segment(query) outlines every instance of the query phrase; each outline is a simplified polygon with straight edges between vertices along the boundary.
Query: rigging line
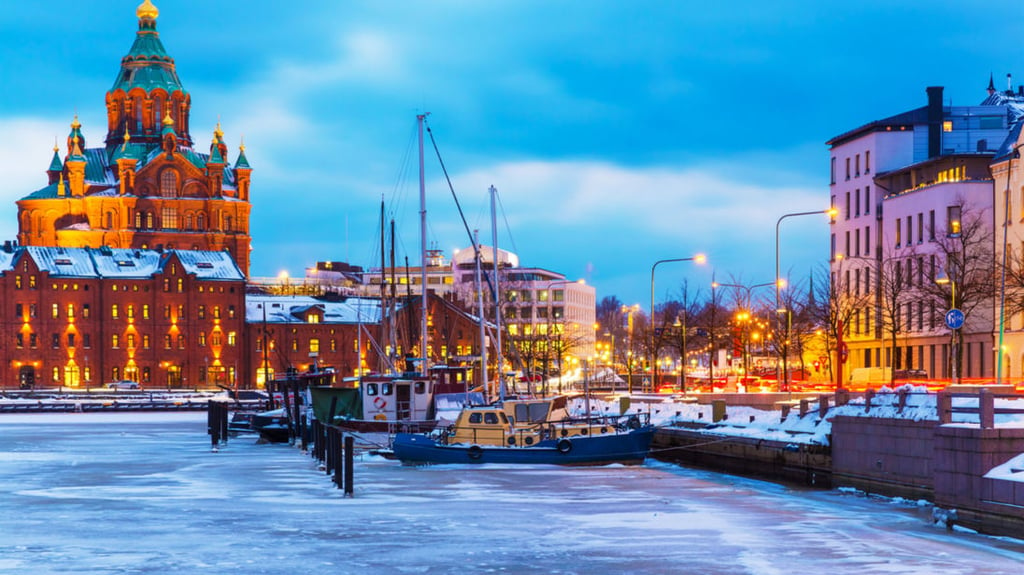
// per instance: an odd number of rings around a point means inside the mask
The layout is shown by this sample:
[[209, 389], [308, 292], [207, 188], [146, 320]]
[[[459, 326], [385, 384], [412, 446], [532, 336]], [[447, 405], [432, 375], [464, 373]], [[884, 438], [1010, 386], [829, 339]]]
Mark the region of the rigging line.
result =
[[[475, 257], [480, 257], [480, 248], [474, 237], [472, 232], [469, 227], [464, 212], [456, 194], [452, 183], [442, 158], [431, 128], [424, 118], [424, 120], [431, 142], [445, 178], [455, 203], [463, 225], [474, 251]], [[492, 296], [496, 293], [496, 286], [493, 285], [489, 275], [485, 275], [486, 282]], [[497, 262], [492, 262], [492, 265], [497, 266]]]
[[519, 253], [519, 251], [512, 234], [512, 230], [508, 221], [508, 217], [501, 200], [500, 191], [495, 194], [497, 198], [498, 203], [510, 242], [512, 245], [512, 253]]

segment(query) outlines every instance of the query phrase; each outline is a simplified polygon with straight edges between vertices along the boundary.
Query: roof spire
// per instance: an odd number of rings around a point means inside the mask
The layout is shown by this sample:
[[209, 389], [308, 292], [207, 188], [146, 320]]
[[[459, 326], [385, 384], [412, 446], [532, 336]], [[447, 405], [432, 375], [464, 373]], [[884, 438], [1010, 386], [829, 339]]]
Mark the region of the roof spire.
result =
[[987, 90], [988, 94], [991, 95], [995, 93], [996, 89], [994, 85], [994, 76], [992, 72], [990, 72], [990, 81]]
[[138, 7], [136, 11], [137, 17], [140, 19], [155, 20], [159, 15], [159, 10], [152, 4], [151, 0], [144, 0]]
[[57, 190], [57, 195], [61, 197], [66, 195], [66, 189], [63, 177], [63, 173], [60, 172], [58, 185]]

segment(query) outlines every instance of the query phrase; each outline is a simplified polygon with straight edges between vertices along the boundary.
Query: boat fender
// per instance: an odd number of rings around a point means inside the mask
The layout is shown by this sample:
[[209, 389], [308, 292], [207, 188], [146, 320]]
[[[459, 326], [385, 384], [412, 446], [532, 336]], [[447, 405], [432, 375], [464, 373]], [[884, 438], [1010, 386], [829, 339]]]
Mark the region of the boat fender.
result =
[[516, 444], [516, 440], [515, 437], [509, 437], [507, 440], [508, 444], [513, 446]]
[[383, 413], [379, 413], [374, 416], [374, 420], [383, 421], [387, 420], [387, 416]]
[[524, 439], [524, 443], [529, 446], [530, 444], [531, 446], [534, 442], [534, 441], [532, 437], [527, 437]]
[[638, 417], [634, 416], [630, 416], [627, 422], [627, 427], [630, 429], [640, 429], [641, 425]]
[[386, 404], [386, 400], [379, 396], [378, 396], [373, 400], [373, 404], [377, 409], [381, 409], [385, 408]]
[[559, 440], [557, 444], [557, 449], [560, 453], [565, 454], [569, 453], [572, 449], [572, 443], [568, 438], [564, 438]]
[[602, 433], [600, 434], [605, 434], [608, 432], [608, 428], [606, 427], [601, 427], [600, 432]]
[[584, 428], [579, 431], [580, 436], [581, 435], [585, 435], [584, 436], [588, 434], [588, 429], [586, 428]]
[[481, 458], [483, 454], [482, 448], [478, 445], [473, 445], [468, 448], [467, 454], [471, 460], [477, 460]]
[[564, 437], [568, 436], [569, 432], [567, 429], [563, 428], [560, 433], [562, 437]]

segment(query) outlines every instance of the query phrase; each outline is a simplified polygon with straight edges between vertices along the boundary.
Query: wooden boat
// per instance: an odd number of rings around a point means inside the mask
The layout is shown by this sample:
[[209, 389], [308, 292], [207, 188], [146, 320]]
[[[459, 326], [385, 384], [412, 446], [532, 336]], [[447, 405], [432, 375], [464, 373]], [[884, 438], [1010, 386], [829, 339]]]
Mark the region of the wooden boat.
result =
[[640, 464], [646, 458], [655, 428], [650, 424], [646, 414], [534, 424], [518, 427], [502, 407], [486, 406], [463, 409], [454, 425], [440, 433], [428, 434], [398, 433], [392, 444], [393, 456], [406, 464], [447, 463], [498, 463], [571, 465]]

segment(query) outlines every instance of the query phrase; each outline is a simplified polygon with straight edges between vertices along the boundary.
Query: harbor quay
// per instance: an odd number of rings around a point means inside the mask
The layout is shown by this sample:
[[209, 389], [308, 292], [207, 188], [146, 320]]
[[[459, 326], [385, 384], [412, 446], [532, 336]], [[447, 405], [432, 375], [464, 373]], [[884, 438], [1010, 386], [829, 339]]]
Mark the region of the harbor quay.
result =
[[355, 497], [345, 498], [310, 457], [288, 444], [261, 445], [251, 436], [234, 436], [213, 452], [205, 436], [205, 413], [117, 413], [8, 414], [0, 418], [0, 524], [0, 572], [65, 573], [561, 573], [774, 573], [827, 568], [831, 573], [918, 572], [1017, 574], [1024, 557], [1024, 542], [936, 527], [926, 506], [915, 501], [869, 497], [850, 490], [811, 489], [689, 468], [652, 460], [643, 465], [572, 468], [556, 466], [448, 465], [409, 467], [368, 454], [356, 459]]

